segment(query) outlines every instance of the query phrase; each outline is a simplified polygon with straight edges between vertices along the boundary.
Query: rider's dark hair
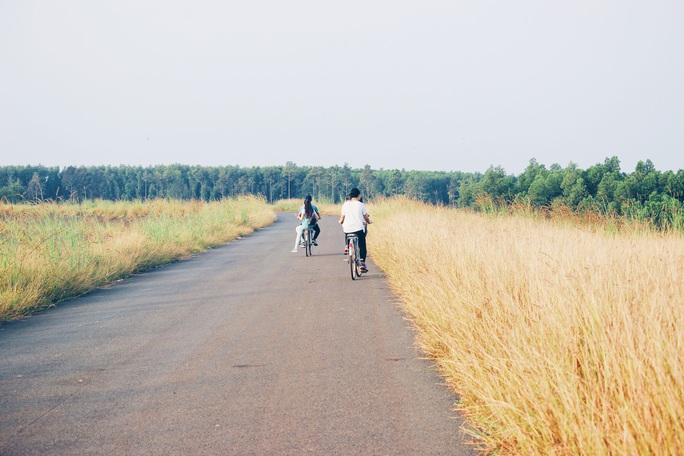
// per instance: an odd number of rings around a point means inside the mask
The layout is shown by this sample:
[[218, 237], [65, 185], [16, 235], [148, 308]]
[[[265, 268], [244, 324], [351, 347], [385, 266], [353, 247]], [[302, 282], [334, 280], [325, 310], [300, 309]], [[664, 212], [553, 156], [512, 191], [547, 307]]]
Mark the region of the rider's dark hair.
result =
[[307, 195], [304, 200], [304, 215], [308, 218], [312, 216], [314, 211], [311, 202], [311, 196]]
[[361, 193], [359, 189], [357, 188], [352, 188], [349, 194], [351, 198], [357, 198], [360, 194]]

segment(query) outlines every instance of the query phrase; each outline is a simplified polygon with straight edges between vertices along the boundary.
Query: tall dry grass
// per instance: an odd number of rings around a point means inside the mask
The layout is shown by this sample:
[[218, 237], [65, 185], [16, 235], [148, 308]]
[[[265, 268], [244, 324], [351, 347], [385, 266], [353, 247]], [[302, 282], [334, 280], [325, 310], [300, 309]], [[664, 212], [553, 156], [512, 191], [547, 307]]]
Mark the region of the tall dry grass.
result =
[[224, 243], [275, 221], [275, 211], [262, 199], [251, 197], [207, 203], [160, 200], [131, 202], [90, 201], [80, 204], [0, 205], [0, 321], [23, 316], [67, 298], [73, 297], [138, 271], [186, 257]]
[[[303, 203], [303, 199], [283, 199], [274, 203], [274, 208], [279, 211], [290, 212], [294, 211], [295, 212], [299, 211]], [[311, 203], [316, 206], [321, 214], [334, 215], [339, 215], [341, 206], [340, 204], [335, 204], [326, 202], [316, 201], [315, 200]]]
[[402, 198], [374, 203], [371, 209], [375, 222], [368, 243], [373, 260], [384, 270], [419, 331], [420, 345], [434, 358], [460, 398], [459, 407], [467, 417], [470, 432], [479, 438], [485, 449], [506, 454], [557, 455], [679, 455], [684, 454], [684, 238], [680, 235], [658, 233], [642, 229], [607, 230], [518, 216], [491, 216], [423, 205]]

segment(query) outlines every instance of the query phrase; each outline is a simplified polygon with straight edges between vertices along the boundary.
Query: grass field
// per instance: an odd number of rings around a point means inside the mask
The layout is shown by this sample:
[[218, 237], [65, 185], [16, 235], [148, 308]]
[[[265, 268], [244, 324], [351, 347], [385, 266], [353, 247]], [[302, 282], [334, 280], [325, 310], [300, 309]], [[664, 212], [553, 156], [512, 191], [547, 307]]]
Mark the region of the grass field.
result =
[[263, 199], [247, 197], [210, 203], [157, 200], [145, 202], [122, 202], [90, 201], [79, 204], [0, 205], [0, 321], [21, 317], [65, 299], [80, 295], [94, 288], [148, 268], [180, 259], [219, 245], [272, 223], [275, 219], [275, 212]]
[[[485, 214], [431, 206], [400, 198], [374, 202], [368, 206], [374, 223], [368, 240], [370, 257], [382, 268], [417, 330], [419, 345], [433, 358], [460, 399], [457, 405], [468, 421], [467, 431], [476, 436], [487, 451], [503, 454], [546, 455], [684, 455], [684, 238], [681, 234], [656, 232], [643, 226], [566, 216], [553, 217], [495, 211]], [[97, 201], [80, 204], [0, 205], [0, 319], [14, 319], [144, 269], [187, 257], [274, 222], [276, 210], [297, 211], [302, 201], [289, 200], [272, 207], [256, 197], [211, 203], [166, 201], [119, 203]], [[317, 204], [323, 213], [338, 215], [339, 205]]]
[[369, 240], [369, 252], [376, 263], [387, 273], [392, 288], [401, 298], [419, 333], [419, 344], [433, 357], [460, 398], [459, 407], [469, 421], [469, 432], [479, 437], [487, 449], [505, 454], [544, 455], [554, 454], [583, 455], [680, 455], [684, 453], [684, 237], [677, 234], [665, 234], [637, 228], [580, 224], [559, 220], [550, 221], [521, 216], [486, 215], [428, 206], [402, 199], [374, 203], [370, 210], [375, 221]]

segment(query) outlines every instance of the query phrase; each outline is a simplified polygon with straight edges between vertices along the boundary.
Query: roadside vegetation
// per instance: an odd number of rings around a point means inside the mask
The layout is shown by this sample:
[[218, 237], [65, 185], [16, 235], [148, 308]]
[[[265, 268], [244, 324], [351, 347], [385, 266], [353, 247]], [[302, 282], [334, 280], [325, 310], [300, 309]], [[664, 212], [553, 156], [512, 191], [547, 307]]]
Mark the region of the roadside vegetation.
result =
[[375, 222], [368, 242], [372, 259], [383, 269], [419, 333], [419, 343], [435, 361], [461, 400], [458, 406], [469, 422], [468, 432], [477, 437], [486, 449], [501, 454], [547, 455], [552, 454], [643, 454], [676, 455], [684, 448], [684, 238], [680, 230], [656, 230], [647, 222], [622, 223], [613, 218], [587, 218], [558, 208], [552, 213], [508, 206], [485, 213], [434, 206], [400, 198], [373, 202], [370, 211]]
[[[684, 301], [684, 234], [681, 229], [657, 227], [647, 219], [603, 215], [590, 211], [576, 211], [558, 204], [540, 209], [534, 205], [501, 203], [498, 199], [479, 196], [476, 210], [432, 205], [403, 197], [373, 200], [368, 205], [374, 223], [369, 240], [370, 257], [383, 269], [417, 331], [419, 344], [435, 362], [459, 398], [458, 406], [468, 421], [467, 431], [476, 437], [486, 451], [504, 454], [641, 454], [676, 455], [684, 448]], [[18, 318], [143, 270], [188, 257], [273, 223], [276, 211], [297, 211], [303, 201], [294, 197], [270, 206], [263, 197], [245, 197], [211, 202], [156, 199], [125, 202], [94, 201], [27, 204], [0, 204], [0, 321]], [[314, 202], [324, 214], [338, 215], [340, 206], [324, 200]]]
[[243, 168], [238, 166], [194, 166], [177, 164], [148, 166], [94, 166], [88, 167], [0, 166], [0, 200], [15, 203], [49, 201], [82, 201], [95, 199], [132, 201], [154, 199], [165, 199], [214, 201], [246, 194], [261, 195], [271, 204], [284, 199], [302, 200], [306, 194], [312, 195], [313, 200], [341, 204], [351, 188], [358, 187], [367, 200], [400, 195], [416, 200], [446, 206], [487, 210], [488, 199], [499, 205], [528, 205], [537, 208], [567, 208], [575, 212], [644, 221], [660, 229], [684, 229], [684, 169], [659, 171], [651, 160], [639, 161], [634, 170], [622, 171], [619, 158], [614, 156], [583, 170], [571, 162], [565, 168], [556, 163], [548, 167], [532, 158], [524, 171], [517, 175], [508, 173], [501, 167], [490, 167], [486, 172], [428, 171], [389, 169], [372, 169], [368, 164], [361, 169], [348, 166], [298, 166], [292, 162], [277, 166]]
[[[298, 212], [303, 204], [303, 199], [286, 199], [284, 200], [280, 200], [272, 204], [277, 211], [294, 212]], [[320, 201], [313, 200], [312, 204], [316, 206], [321, 214], [340, 216], [341, 204], [333, 204], [326, 200]]]
[[270, 224], [275, 220], [275, 211], [261, 197], [241, 197], [213, 202], [165, 200], [122, 202], [89, 200], [82, 203], [0, 204], [0, 321], [18, 318], [143, 270], [184, 258], [222, 244]]

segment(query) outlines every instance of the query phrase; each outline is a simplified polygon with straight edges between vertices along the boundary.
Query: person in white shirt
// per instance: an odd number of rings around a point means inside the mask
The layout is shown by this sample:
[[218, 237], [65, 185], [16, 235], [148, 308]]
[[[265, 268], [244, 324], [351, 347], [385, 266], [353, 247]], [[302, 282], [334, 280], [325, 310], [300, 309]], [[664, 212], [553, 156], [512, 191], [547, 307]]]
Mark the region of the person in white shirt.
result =
[[339, 221], [342, 226], [345, 235], [352, 234], [356, 235], [359, 239], [359, 243], [361, 266], [361, 272], [368, 272], [365, 262], [367, 252], [366, 241], [366, 236], [365, 225], [371, 223], [365, 204], [360, 201], [360, 189], [354, 188], [349, 192], [350, 199], [343, 204]]

